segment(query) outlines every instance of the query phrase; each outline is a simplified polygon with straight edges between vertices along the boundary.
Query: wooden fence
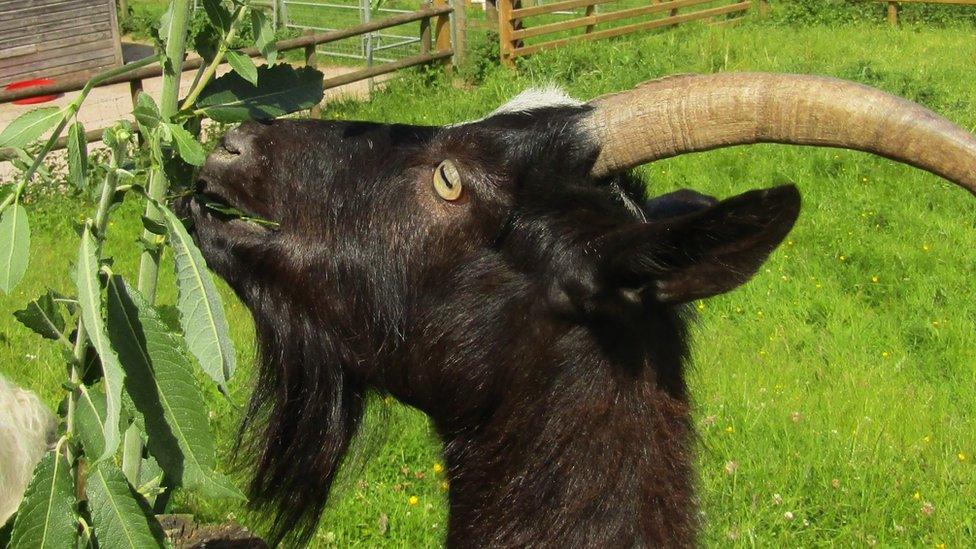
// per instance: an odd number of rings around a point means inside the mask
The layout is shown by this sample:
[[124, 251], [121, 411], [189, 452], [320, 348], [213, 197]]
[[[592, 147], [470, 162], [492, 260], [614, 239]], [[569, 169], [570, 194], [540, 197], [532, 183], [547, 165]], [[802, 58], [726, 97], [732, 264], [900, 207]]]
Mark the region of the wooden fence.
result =
[[896, 1], [888, 0], [875, 0], [878, 1], [883, 1], [887, 3], [887, 15], [889, 24], [893, 26], [898, 26], [898, 10], [899, 4], [908, 3], [920, 3], [943, 4], [970, 5], [976, 5], [976, 0], [900, 0]]
[[[640, 31], [672, 26], [686, 22], [719, 17], [741, 16], [751, 8], [751, 0], [644, 0], [644, 5], [623, 0], [563, 0], [545, 4], [523, 7], [522, 0], [497, 0], [501, 61], [512, 67], [515, 58], [574, 43], [613, 37]], [[600, 6], [617, 9], [600, 12]], [[620, 21], [624, 24], [608, 25]]]
[[[421, 47], [418, 54], [391, 62], [324, 79], [325, 90], [414, 66], [439, 62], [450, 73], [455, 53], [451, 43], [451, 31], [450, 16], [454, 9], [447, 4], [447, 0], [434, 0], [433, 4], [423, 9], [339, 30], [307, 35], [277, 42], [277, 47], [280, 52], [300, 49], [304, 51], [306, 66], [317, 67], [316, 46], [420, 20]], [[41, 96], [67, 93], [82, 90], [88, 79], [73, 79], [53, 84], [27, 88], [8, 90], [0, 89], [0, 103]], [[161, 76], [163, 70], [157, 63], [103, 82], [100, 86], [129, 82], [133, 104], [144, 80]], [[204, 62], [200, 57], [190, 57], [183, 63], [184, 70], [198, 69]], [[105, 129], [87, 130], [86, 137], [89, 142], [100, 141]], [[0, 161], [6, 161], [16, 157], [14, 151], [0, 148]], [[261, 54], [256, 48], [251, 48], [243, 51], [249, 56], [257, 58]], [[56, 149], [66, 148], [67, 138], [63, 135], [57, 142]], [[320, 107], [311, 108], [310, 115], [314, 117], [318, 115]]]

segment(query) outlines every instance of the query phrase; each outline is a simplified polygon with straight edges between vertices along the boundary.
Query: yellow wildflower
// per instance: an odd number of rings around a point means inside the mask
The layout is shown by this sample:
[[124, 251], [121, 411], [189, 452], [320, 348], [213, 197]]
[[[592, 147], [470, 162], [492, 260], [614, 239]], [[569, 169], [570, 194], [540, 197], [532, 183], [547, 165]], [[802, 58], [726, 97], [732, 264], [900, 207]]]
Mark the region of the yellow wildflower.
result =
[[432, 468], [435, 473], [439, 473], [443, 471], [443, 466], [439, 463], [435, 463]]
[[410, 496], [408, 499], [408, 504], [412, 506], [417, 505], [419, 502], [419, 498], [416, 496]]
[[965, 453], [961, 452], [957, 454], [957, 457], [960, 462], [964, 462], [966, 460], [966, 456]]

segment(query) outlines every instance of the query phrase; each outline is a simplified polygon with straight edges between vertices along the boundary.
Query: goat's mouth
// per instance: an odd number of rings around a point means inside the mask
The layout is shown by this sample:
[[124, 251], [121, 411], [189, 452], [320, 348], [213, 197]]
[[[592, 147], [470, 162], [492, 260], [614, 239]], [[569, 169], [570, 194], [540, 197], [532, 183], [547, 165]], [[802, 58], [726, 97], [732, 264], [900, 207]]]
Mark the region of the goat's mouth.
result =
[[277, 221], [265, 218], [249, 209], [227, 195], [204, 179], [199, 179], [196, 185], [193, 194], [188, 197], [188, 208], [195, 221], [210, 220], [236, 228], [252, 231], [264, 232], [277, 230], [280, 225]]

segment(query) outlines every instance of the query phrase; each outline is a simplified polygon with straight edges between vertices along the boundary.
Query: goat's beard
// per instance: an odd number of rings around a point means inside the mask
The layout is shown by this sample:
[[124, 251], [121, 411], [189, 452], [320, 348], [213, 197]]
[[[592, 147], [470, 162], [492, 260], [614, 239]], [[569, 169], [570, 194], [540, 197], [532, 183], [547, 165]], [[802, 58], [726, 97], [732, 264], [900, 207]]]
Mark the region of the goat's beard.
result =
[[263, 292], [250, 301], [255, 320], [258, 349], [258, 378], [242, 428], [242, 441], [257, 460], [249, 490], [252, 505], [271, 511], [269, 542], [274, 546], [287, 536], [303, 547], [313, 535], [339, 467], [360, 424], [364, 407], [363, 389], [341, 366], [350, 363], [350, 352], [328, 336], [306, 307], [291, 307], [275, 297]]

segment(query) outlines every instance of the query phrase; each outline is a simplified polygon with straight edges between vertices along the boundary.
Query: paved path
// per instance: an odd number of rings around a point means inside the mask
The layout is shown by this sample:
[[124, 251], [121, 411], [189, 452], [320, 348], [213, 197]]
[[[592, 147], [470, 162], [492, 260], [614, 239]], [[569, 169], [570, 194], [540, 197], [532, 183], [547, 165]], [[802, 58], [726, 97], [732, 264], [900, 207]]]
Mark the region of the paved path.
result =
[[[132, 107], [129, 84], [123, 83], [93, 89], [78, 113], [78, 118], [87, 130], [105, 128], [121, 118], [132, 120], [131, 113]], [[78, 92], [73, 92], [47, 103], [32, 105], [15, 105], [11, 103], [0, 103], [0, 129], [23, 113], [35, 108], [45, 106], [65, 106], [77, 96]], [[324, 101], [340, 98], [352, 97], [368, 99], [369, 95], [368, 82], [364, 80], [336, 88], [326, 90]], [[143, 89], [154, 97], [159, 98], [162, 85], [162, 77], [143, 80]], [[355, 71], [359, 69], [343, 67], [320, 68], [328, 78]], [[16, 171], [8, 162], [0, 162], [0, 182], [7, 182]], [[196, 70], [185, 72], [181, 80], [181, 96], [186, 94], [195, 74]], [[217, 74], [224, 74], [229, 68], [223, 64]]]

